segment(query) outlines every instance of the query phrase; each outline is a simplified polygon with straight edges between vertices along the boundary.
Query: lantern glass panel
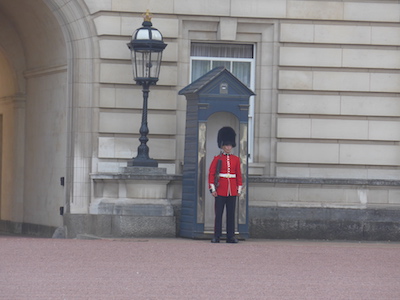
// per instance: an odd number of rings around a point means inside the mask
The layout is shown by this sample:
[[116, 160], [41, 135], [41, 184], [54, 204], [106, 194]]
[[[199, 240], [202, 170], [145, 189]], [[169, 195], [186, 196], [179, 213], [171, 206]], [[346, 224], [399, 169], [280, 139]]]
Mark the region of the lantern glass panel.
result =
[[131, 51], [131, 56], [133, 71], [133, 76], [136, 82], [141, 85], [146, 83], [155, 84], [158, 80], [162, 55], [162, 53], [166, 45], [163, 41], [162, 34], [156, 29], [151, 27], [151, 22], [145, 20], [142, 25], [145, 26], [138, 29], [133, 33], [131, 42], [127, 45]]
[[155, 40], [162, 41], [163, 39], [162, 35], [157, 29], [153, 29], [152, 32], [152, 39]]
[[158, 79], [160, 70], [160, 65], [162, 54], [162, 52], [158, 51], [157, 52], [153, 51], [142, 51], [138, 50], [136, 51], [132, 51], [132, 55], [133, 75], [135, 80], [140, 78], [141, 79]]
[[148, 29], [138, 29], [136, 33], [136, 38], [134, 33], [133, 37], [137, 40], [150, 40], [150, 36], [149, 31]]

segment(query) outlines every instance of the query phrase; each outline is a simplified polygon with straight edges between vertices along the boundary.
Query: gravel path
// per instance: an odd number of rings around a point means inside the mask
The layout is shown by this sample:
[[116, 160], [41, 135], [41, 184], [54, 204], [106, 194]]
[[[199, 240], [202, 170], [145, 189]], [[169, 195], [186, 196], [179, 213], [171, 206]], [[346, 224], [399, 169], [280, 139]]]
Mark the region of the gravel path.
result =
[[176, 239], [112, 239], [90, 240], [66, 239], [49, 239], [22, 237], [0, 236], [0, 299], [190, 299], [370, 299], [400, 299], [400, 243], [374, 243], [340, 242], [249, 240], [235, 244], [213, 244], [204, 240]]

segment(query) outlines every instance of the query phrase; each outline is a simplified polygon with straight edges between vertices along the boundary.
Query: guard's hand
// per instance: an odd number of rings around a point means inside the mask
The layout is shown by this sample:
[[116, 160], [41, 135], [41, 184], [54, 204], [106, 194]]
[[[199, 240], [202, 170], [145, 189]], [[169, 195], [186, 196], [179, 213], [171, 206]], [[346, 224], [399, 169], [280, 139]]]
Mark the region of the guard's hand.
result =
[[212, 196], [215, 197], [219, 196], [218, 195], [216, 191], [214, 191], [213, 193], [212, 191]]

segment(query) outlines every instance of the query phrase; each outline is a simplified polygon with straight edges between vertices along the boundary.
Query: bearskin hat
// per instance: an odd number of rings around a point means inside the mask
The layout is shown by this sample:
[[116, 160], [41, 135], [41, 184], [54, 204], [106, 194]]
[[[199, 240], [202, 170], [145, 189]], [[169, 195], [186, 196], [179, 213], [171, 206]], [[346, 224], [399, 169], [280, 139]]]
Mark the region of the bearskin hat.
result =
[[233, 128], [229, 127], [222, 127], [218, 132], [217, 141], [218, 147], [221, 148], [225, 145], [232, 145], [232, 147], [236, 147], [236, 141], [235, 143], [236, 135], [236, 134]]

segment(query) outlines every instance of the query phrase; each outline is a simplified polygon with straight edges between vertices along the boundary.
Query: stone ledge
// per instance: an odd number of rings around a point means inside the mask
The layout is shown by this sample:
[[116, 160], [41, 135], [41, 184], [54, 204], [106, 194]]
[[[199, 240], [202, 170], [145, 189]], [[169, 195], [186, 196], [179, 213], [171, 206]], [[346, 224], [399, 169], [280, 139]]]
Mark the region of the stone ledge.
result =
[[90, 174], [91, 179], [94, 180], [160, 180], [175, 181], [182, 180], [182, 175], [170, 174], [166, 174], [134, 173], [96, 173], [94, 174]]
[[131, 238], [144, 237], [176, 237], [176, 218], [173, 216], [127, 216], [105, 215], [71, 214], [64, 214], [64, 221], [65, 225], [68, 229], [68, 238], [82, 238], [83, 236], [87, 237], [112, 238], [127, 237]]
[[311, 208], [289, 207], [259, 207], [251, 206], [249, 209], [249, 219], [250, 237], [255, 238], [280, 239], [312, 239], [345, 240], [367, 240], [382, 241], [380, 240], [400, 241], [400, 223], [398, 217], [399, 209], [374, 209], [370, 208], [364, 209], [332, 208]]
[[311, 184], [334, 185], [351, 185], [374, 186], [396, 186], [400, 187], [400, 180], [392, 180], [370, 179], [352, 179], [330, 178], [302, 178], [280, 177], [252, 176], [249, 176], [248, 180], [250, 184], [253, 183], [268, 183], [293, 184]]

